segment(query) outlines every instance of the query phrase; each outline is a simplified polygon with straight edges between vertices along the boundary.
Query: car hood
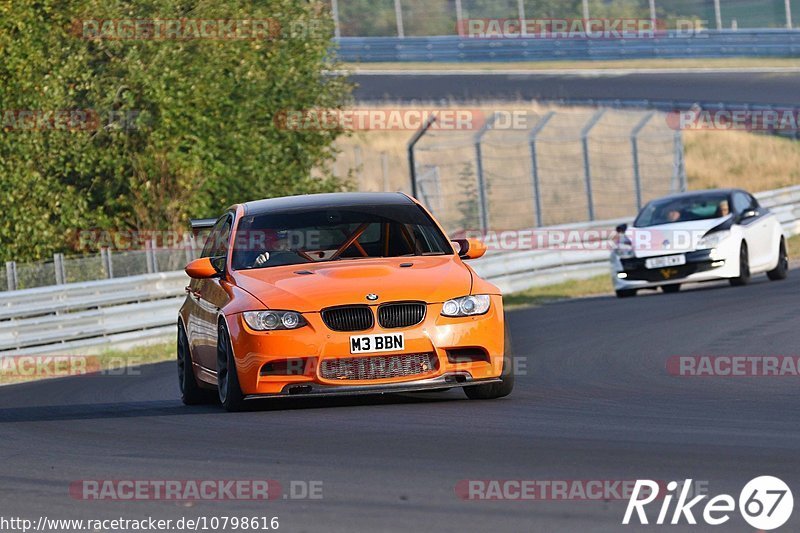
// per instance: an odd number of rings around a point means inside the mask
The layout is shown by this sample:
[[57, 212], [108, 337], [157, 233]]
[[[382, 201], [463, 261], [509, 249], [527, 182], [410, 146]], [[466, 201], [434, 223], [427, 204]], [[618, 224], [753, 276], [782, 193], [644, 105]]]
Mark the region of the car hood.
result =
[[236, 284], [259, 299], [267, 308], [312, 312], [331, 306], [353, 304], [367, 304], [366, 294], [376, 293], [379, 297], [374, 303], [382, 303], [392, 301], [415, 300], [429, 302], [442, 302], [452, 298], [470, 294], [472, 278], [468, 268], [454, 256], [411, 257], [363, 259], [293, 265], [247, 270], [234, 271], [233, 276]]
[[709, 231], [723, 223], [729, 219], [731, 215], [724, 217], [702, 220], [670, 223], [640, 228], [634, 227], [627, 230], [626, 235], [633, 243], [636, 257], [642, 258], [688, 252], [694, 250], [698, 240]]

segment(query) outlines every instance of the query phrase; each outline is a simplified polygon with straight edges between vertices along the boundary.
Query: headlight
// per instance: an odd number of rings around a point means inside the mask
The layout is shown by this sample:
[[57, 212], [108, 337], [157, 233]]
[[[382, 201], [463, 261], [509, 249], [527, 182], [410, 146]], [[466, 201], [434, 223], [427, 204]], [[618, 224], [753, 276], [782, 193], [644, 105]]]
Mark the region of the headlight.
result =
[[630, 259], [636, 257], [632, 246], [626, 245], [622, 245], [614, 249], [617, 256], [621, 259]]
[[617, 238], [612, 241], [614, 245], [613, 249], [617, 256], [621, 259], [629, 259], [635, 257], [633, 246], [631, 240], [627, 236], [623, 234], [619, 234]]
[[443, 305], [441, 314], [444, 316], [453, 317], [472, 316], [485, 314], [488, 310], [490, 306], [490, 295], [472, 295], [446, 301]]
[[723, 241], [728, 238], [731, 234], [731, 232], [727, 230], [723, 231], [720, 231], [708, 234], [699, 240], [696, 247], [697, 250], [711, 249], [716, 247]]
[[249, 311], [243, 313], [244, 319], [248, 326], [255, 330], [261, 331], [285, 329], [289, 330], [298, 328], [308, 324], [305, 320], [299, 313], [291, 311], [280, 311], [268, 310], [266, 311]]

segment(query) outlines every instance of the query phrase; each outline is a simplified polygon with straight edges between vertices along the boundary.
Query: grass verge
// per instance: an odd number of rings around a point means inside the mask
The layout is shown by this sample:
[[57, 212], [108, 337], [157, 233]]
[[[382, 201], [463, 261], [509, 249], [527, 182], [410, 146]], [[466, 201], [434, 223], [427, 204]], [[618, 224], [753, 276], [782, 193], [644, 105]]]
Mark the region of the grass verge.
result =
[[175, 348], [174, 341], [137, 347], [128, 350], [108, 350], [96, 355], [46, 355], [12, 356], [0, 358], [0, 385], [54, 378], [81, 375], [87, 376], [94, 374], [125, 375], [126, 369], [141, 365], [172, 360], [175, 356]]
[[787, 240], [787, 250], [790, 262], [796, 264], [800, 264], [795, 262], [800, 258], [800, 235], [795, 235], [797, 236], [792, 237]]
[[[572, 280], [553, 285], [538, 287], [508, 294], [503, 296], [504, 306], [511, 308], [536, 306], [562, 300], [597, 295], [611, 294], [613, 289], [609, 275], [602, 275], [583, 280]], [[800, 257], [800, 234], [787, 239], [788, 254], [791, 260]]]
[[582, 280], [572, 280], [552, 285], [537, 287], [523, 291], [511, 293], [503, 296], [504, 306], [510, 308], [535, 306], [562, 300], [595, 295], [610, 294], [613, 290], [609, 275], [602, 275]]

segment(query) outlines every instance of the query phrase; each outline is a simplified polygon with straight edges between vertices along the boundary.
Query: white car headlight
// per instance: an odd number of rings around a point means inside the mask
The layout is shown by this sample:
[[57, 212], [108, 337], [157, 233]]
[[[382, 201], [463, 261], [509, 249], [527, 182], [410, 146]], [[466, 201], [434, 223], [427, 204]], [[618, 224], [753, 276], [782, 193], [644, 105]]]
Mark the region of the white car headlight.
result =
[[444, 316], [453, 317], [473, 316], [485, 314], [489, 310], [490, 304], [490, 295], [472, 295], [449, 300], [444, 303], [441, 314]]
[[697, 244], [696, 249], [701, 250], [711, 249], [719, 246], [721, 242], [730, 237], [731, 233], [728, 229], [723, 231], [720, 231], [709, 234], [700, 239]]
[[614, 249], [617, 256], [621, 259], [630, 259], [635, 257], [635, 255], [633, 247], [629, 245], [621, 245]]
[[614, 253], [621, 259], [629, 259], [635, 257], [634, 249], [631, 241], [624, 233], [619, 233], [612, 241], [613, 249]]
[[284, 329], [290, 330], [299, 328], [307, 324], [305, 320], [299, 313], [291, 311], [281, 311], [267, 310], [265, 311], [248, 311], [243, 313], [244, 320], [250, 328], [259, 331], [264, 331]]

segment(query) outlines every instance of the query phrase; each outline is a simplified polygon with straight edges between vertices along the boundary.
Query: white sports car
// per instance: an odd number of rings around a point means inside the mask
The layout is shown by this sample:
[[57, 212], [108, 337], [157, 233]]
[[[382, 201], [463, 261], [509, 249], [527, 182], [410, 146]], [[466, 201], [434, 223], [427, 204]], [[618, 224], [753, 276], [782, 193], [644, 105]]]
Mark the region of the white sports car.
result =
[[640, 212], [631, 227], [620, 225], [611, 255], [612, 280], [618, 297], [635, 296], [638, 290], [659, 288], [668, 293], [679, 291], [682, 283], [728, 279], [733, 286], [747, 284], [753, 274], [766, 273], [771, 281], [786, 279], [788, 271], [788, 259], [785, 240], [781, 225], [773, 213], [760, 205], [752, 195], [742, 190], [728, 189], [687, 192], [669, 196], [649, 202]]

